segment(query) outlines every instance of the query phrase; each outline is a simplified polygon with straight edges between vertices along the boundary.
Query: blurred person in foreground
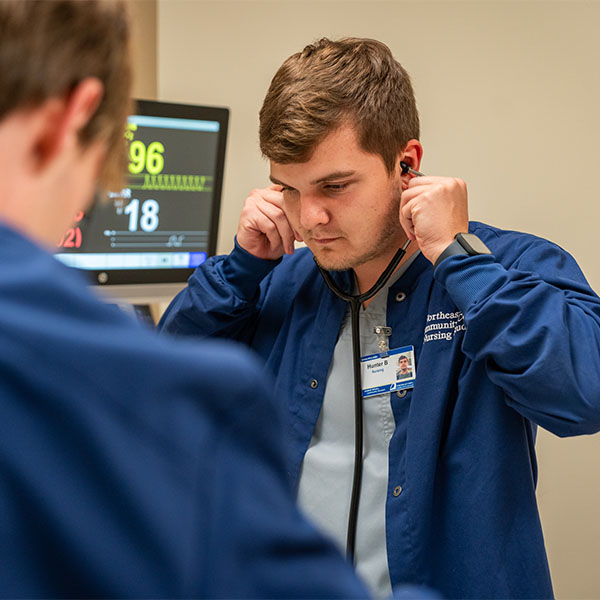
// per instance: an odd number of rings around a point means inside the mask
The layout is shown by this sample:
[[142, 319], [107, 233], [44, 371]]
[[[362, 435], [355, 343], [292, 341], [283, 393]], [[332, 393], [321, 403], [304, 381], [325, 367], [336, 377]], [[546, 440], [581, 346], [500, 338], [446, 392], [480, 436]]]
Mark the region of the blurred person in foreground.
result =
[[50, 253], [78, 211], [88, 207], [98, 182], [114, 190], [124, 166], [124, 131], [130, 92], [127, 19], [122, 4], [112, 2], [46, 1], [0, 1], [0, 451], [0, 597], [363, 597], [367, 594], [344, 559], [297, 511], [286, 469], [280, 412], [267, 380], [247, 352], [225, 343], [173, 343], [140, 328], [134, 320], [97, 300], [81, 276], [58, 263]]

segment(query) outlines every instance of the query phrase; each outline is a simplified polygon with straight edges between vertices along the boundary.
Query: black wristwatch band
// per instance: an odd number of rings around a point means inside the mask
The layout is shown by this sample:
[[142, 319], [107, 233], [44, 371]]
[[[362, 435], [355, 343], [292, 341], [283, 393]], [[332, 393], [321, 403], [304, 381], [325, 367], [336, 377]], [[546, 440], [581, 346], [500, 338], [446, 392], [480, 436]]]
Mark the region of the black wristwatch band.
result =
[[468, 233], [458, 233], [455, 237], [454, 241], [443, 251], [435, 262], [434, 266], [434, 270], [438, 267], [441, 262], [450, 256], [457, 255], [461, 255], [472, 256], [484, 254], [491, 254], [491, 251], [487, 247], [476, 235]]

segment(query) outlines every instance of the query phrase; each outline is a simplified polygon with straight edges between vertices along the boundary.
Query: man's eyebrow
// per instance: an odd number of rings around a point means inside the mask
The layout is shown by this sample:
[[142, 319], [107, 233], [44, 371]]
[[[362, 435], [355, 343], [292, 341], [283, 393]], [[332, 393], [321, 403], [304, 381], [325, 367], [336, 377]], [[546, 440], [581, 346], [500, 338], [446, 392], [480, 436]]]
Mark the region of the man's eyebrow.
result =
[[[347, 178], [352, 176], [356, 174], [356, 171], [336, 171], [319, 178], [310, 182], [310, 185], [317, 185], [324, 182], [334, 181]], [[285, 187], [291, 187], [286, 184], [280, 181], [271, 175], [270, 174], [269, 178], [272, 183], [278, 185]]]
[[332, 173], [331, 173], [319, 178], [316, 180], [310, 182], [311, 185], [317, 185], [321, 183], [326, 182], [333, 181], [350, 177], [356, 174], [356, 171], [337, 171]]

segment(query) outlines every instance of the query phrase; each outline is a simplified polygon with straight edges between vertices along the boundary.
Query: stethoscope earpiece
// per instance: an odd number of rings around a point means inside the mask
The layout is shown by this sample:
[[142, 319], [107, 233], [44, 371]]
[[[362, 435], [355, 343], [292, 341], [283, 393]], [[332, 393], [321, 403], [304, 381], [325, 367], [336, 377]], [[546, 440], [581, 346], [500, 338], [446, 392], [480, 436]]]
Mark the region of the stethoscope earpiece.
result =
[[402, 161], [400, 161], [400, 166], [402, 170], [403, 175], [408, 173], [412, 175], [421, 177], [424, 176], [424, 173], [418, 171], [411, 168], [406, 162]]

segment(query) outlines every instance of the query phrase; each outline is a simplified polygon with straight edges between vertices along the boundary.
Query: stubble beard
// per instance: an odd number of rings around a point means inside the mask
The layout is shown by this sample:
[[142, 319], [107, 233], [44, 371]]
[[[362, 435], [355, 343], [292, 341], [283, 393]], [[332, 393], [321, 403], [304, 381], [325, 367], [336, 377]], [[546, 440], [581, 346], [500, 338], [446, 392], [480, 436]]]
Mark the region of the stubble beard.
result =
[[327, 249], [322, 249], [318, 256], [311, 248], [316, 263], [320, 268], [330, 271], [343, 271], [358, 267], [370, 261], [378, 258], [397, 249], [397, 244], [398, 232], [401, 227], [399, 220], [400, 191], [393, 194], [388, 211], [383, 222], [383, 226], [379, 231], [373, 232], [374, 236], [373, 240], [365, 249], [353, 256], [338, 257], [333, 256], [329, 259]]

